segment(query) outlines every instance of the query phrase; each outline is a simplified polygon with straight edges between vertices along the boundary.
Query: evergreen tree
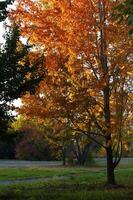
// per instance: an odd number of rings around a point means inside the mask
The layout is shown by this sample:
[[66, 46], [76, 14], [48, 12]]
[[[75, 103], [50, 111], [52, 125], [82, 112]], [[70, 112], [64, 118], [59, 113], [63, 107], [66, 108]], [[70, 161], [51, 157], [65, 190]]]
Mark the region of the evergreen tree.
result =
[[1, 1], [0, 4], [0, 22], [4, 20], [7, 16], [8, 11], [7, 10], [7, 6], [15, 1], [13, 0], [4, 0], [6, 1]]
[[28, 45], [24, 45], [20, 40], [20, 36], [19, 32], [18, 27], [14, 26], [14, 28], [6, 34], [6, 42], [4, 46], [0, 51], [0, 133], [5, 132], [9, 120], [11, 119], [10, 110], [11, 109], [10, 104], [13, 100], [18, 98], [22, 96], [25, 92], [29, 91], [33, 93], [37, 85], [42, 79], [45, 72], [45, 68], [44, 67], [44, 72], [38, 72], [38, 67], [43, 64], [44, 58], [43, 60], [43, 56], [36, 55], [38, 54], [30, 51], [30, 47]]

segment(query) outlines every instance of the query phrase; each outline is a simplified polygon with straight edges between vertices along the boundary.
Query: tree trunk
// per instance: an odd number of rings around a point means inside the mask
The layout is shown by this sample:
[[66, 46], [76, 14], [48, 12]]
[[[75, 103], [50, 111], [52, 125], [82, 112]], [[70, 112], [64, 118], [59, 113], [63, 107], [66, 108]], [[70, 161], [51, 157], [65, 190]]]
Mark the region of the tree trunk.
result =
[[63, 166], [67, 165], [66, 164], [66, 149], [64, 147], [62, 150], [62, 154]]
[[85, 145], [83, 150], [79, 152], [81, 153], [79, 154], [78, 155], [77, 160], [77, 164], [83, 166], [84, 166], [87, 158], [88, 153], [90, 149], [90, 144], [89, 143]]
[[115, 179], [114, 171], [113, 160], [112, 150], [111, 147], [107, 147], [106, 149], [107, 159], [107, 183], [110, 185], [115, 185], [116, 184]]

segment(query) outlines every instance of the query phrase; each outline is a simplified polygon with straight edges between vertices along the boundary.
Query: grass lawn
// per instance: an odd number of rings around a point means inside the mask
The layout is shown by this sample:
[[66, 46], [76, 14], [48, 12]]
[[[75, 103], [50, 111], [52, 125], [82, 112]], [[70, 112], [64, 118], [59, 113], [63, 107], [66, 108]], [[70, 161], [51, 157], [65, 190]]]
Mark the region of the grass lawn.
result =
[[[125, 186], [119, 188], [111, 189], [106, 187], [105, 183], [106, 179], [106, 171], [104, 167], [96, 167], [98, 166], [81, 168], [77, 167], [65, 167], [67, 168], [60, 167], [56, 167], [46, 168], [48, 167], [40, 168], [33, 167], [21, 168], [0, 168], [0, 200], [26, 200], [24, 199], [33, 200], [133, 200], [133, 190], [132, 192], [133, 184], [133, 167], [126, 164], [126, 168], [120, 167], [116, 170], [115, 175], [116, 173], [117, 182]], [[28, 179], [30, 178], [39, 178], [38, 181], [29, 182], [12, 184], [5, 184], [7, 185], [2, 184], [2, 181], [6, 180], [13, 180]]]

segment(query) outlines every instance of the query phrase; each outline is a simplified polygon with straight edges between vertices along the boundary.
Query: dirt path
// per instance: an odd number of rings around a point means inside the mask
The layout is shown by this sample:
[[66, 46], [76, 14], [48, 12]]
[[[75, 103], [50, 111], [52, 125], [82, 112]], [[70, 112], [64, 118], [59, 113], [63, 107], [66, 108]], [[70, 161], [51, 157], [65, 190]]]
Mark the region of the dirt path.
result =
[[[36, 167], [55, 167], [62, 166], [62, 162], [58, 161], [26, 161], [8, 160], [0, 160], [0, 168], [14, 168]], [[20, 183], [28, 183], [46, 181], [54, 179], [64, 179], [62, 180], [69, 178], [65, 176], [52, 176], [54, 177], [49, 177], [45, 178], [35, 177], [12, 180], [0, 180], [0, 185], [8, 185]], [[122, 158], [121, 163], [122, 165], [131, 164], [129, 165], [133, 166], [133, 158]], [[102, 158], [103, 159], [100, 158], [96, 159], [96, 161], [100, 166], [105, 166], [106, 160]], [[96, 168], [95, 167], [91, 168], [85, 169], [93, 172], [97, 172], [97, 169], [99, 173], [99, 170]], [[102, 170], [100, 171], [105, 170], [103, 167], [100, 169]]]
[[8, 167], [6, 168], [15, 167], [52, 167], [57, 166], [55, 167], [60, 166], [62, 165], [62, 162], [58, 161], [28, 161], [12, 160], [0, 160], [0, 168], [3, 168]]
[[[55, 167], [62, 166], [62, 162], [60, 161], [27, 161], [21, 160], [23, 161], [19, 160], [0, 160], [0, 168], [2, 168], [9, 167], [7, 168], [14, 167]], [[123, 165], [131, 164], [133, 167], [133, 158], [122, 158], [120, 164]], [[95, 160], [97, 164], [99, 164], [101, 166], [105, 166], [106, 164], [106, 158], [96, 158]]]
[[54, 180], [52, 179], [56, 180], [60, 180], [67, 179], [69, 178], [65, 176], [52, 176], [54, 177], [42, 178], [36, 178], [38, 177], [34, 178], [26, 178], [14, 180], [2, 180], [0, 181], [0, 185], [11, 185], [19, 183], [26, 183], [41, 182], [46, 182], [50, 180]]
[[11, 185], [19, 183], [30, 183], [40, 181], [44, 180], [43, 181], [45, 180], [41, 178], [27, 178], [29, 179], [25, 179], [11, 180], [6, 180], [0, 181], [0, 185]]

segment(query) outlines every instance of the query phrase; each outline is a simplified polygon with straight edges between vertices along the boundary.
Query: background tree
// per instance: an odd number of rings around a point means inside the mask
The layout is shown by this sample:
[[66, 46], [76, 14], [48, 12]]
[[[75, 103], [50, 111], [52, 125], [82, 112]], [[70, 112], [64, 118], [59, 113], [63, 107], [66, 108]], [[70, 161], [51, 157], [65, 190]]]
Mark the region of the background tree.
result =
[[8, 12], [7, 10], [7, 6], [13, 3], [15, 1], [13, 0], [6, 0], [4, 1], [0, 1], [0, 22], [4, 20], [7, 16]]
[[62, 150], [60, 146], [59, 139], [59, 135], [55, 134], [54, 133], [52, 123], [41, 122], [37, 119], [34, 117], [30, 119], [31, 118], [25, 118], [24, 116], [20, 115], [19, 115], [17, 119], [12, 123], [10, 131], [13, 133], [11, 134], [17, 133], [15, 149], [15, 156], [17, 159], [36, 160], [59, 160], [61, 157], [62, 152], [60, 151]]
[[44, 131], [39, 130], [39, 128], [38, 128], [33, 125], [31, 126], [33, 127], [29, 126], [24, 126], [19, 130], [20, 132], [19, 137], [21, 137], [21, 138], [18, 142], [15, 149], [16, 153], [15, 157], [18, 159], [29, 160], [52, 160], [56, 158], [52, 155], [52, 149], [47, 139], [46, 135], [46, 130]]
[[121, 1], [123, 2], [119, 4], [115, 9], [115, 11], [114, 16], [121, 21], [125, 20], [128, 21], [128, 25], [132, 26], [131, 27], [130, 32], [129, 30], [129, 35], [132, 35], [133, 33], [133, 1], [131, 0], [127, 0], [125, 1]]
[[14, 99], [16, 99], [22, 96], [27, 91], [34, 92], [35, 90], [36, 85], [41, 81], [45, 70], [41, 71], [41, 74], [39, 71], [39, 67], [44, 64], [44, 60], [42, 55], [40, 55], [35, 52], [30, 52], [30, 47], [27, 45], [22, 44], [20, 40], [20, 36], [19, 31], [17, 26], [14, 26], [6, 35], [6, 41], [0, 51], [0, 136], [2, 140], [5, 136], [6, 138], [5, 134], [9, 125], [9, 122], [13, 119], [12, 116], [12, 110], [14, 110], [14, 108], [12, 104]]

